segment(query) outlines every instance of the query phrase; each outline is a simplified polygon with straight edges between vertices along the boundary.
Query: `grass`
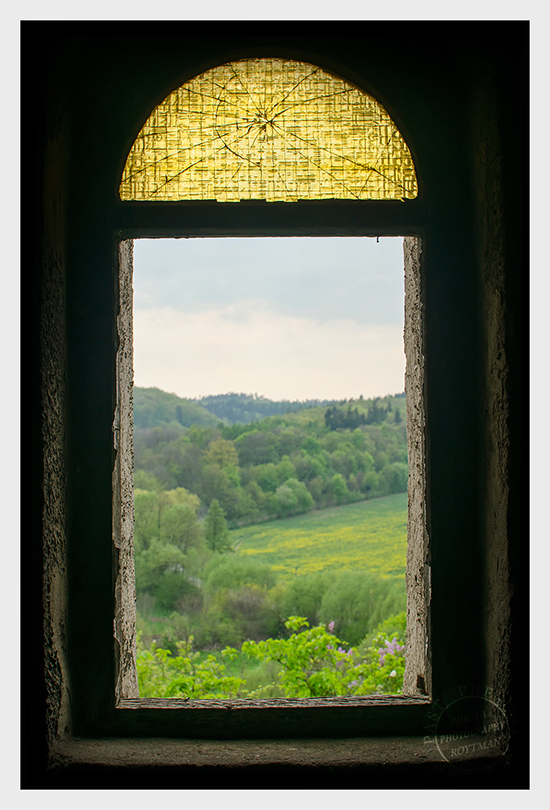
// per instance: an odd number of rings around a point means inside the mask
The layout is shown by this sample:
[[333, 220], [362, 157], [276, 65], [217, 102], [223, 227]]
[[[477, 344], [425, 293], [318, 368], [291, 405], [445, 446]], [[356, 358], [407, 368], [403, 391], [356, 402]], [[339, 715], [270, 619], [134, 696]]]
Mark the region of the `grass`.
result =
[[277, 574], [280, 581], [287, 582], [295, 576], [328, 571], [365, 570], [383, 577], [405, 576], [407, 536], [407, 492], [344, 506], [340, 506], [274, 522], [236, 529], [230, 532], [231, 540], [240, 553], [250, 555], [259, 561], [270, 565]]

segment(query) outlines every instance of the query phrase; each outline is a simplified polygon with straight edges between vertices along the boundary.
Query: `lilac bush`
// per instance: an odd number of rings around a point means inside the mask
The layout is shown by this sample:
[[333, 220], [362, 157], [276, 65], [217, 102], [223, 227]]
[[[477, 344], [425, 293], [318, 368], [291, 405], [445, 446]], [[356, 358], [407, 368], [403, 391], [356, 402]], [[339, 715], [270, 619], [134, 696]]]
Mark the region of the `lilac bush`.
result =
[[[304, 617], [290, 616], [284, 624], [291, 634], [288, 638], [244, 642], [240, 653], [261, 662], [279, 662], [278, 685], [287, 697], [301, 698], [352, 695], [401, 694], [403, 686], [405, 642], [404, 632], [385, 632], [382, 625], [369, 646], [363, 648], [347, 647], [346, 642], [334, 635], [335, 622], [310, 628], [309, 623]], [[273, 684], [264, 684], [251, 692], [246, 689], [245, 680], [230, 675], [230, 664], [239, 654], [236, 649], [227, 647], [222, 653], [225, 664], [210, 656], [204, 661], [200, 661], [199, 654], [192, 651], [192, 638], [178, 646], [178, 655], [173, 657], [169, 651], [155, 648], [150, 652], [138, 647], [138, 676], [141, 697], [167, 696], [181, 696], [193, 698], [233, 697], [260, 698]], [[404, 614], [387, 621], [404, 627]]]

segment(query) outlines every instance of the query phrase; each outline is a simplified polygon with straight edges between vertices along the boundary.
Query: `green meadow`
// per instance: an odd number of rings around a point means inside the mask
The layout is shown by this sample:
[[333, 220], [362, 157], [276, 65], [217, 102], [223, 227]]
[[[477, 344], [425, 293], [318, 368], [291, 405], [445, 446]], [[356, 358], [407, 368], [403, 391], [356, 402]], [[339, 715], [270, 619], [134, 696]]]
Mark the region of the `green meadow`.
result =
[[273, 522], [254, 525], [232, 530], [230, 536], [234, 549], [272, 567], [282, 582], [287, 582], [297, 575], [314, 574], [323, 571], [355, 571], [364, 570], [382, 577], [405, 576], [407, 535], [407, 493], [403, 492], [353, 504], [335, 507]]

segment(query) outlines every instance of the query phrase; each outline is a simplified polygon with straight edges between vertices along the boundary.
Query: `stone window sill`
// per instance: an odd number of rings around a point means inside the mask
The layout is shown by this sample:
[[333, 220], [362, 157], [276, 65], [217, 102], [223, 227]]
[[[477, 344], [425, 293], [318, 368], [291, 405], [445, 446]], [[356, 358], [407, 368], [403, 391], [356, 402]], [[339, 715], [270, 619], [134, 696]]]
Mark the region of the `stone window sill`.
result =
[[[366, 789], [378, 788], [427, 787], [425, 780], [428, 776], [443, 787], [504, 785], [508, 759], [493, 749], [462, 757], [457, 766], [445, 761], [431, 738], [419, 737], [378, 737], [374, 738], [264, 740], [180, 740], [165, 738], [130, 739], [126, 738], [92, 739], [74, 739], [58, 741], [52, 749], [49, 772], [53, 786], [73, 786], [83, 788], [103, 787], [103, 779], [114, 787], [162, 787], [196, 789], [268, 787], [278, 789], [300, 787], [317, 788], [324, 787]], [[255, 780], [262, 776], [261, 784]]]

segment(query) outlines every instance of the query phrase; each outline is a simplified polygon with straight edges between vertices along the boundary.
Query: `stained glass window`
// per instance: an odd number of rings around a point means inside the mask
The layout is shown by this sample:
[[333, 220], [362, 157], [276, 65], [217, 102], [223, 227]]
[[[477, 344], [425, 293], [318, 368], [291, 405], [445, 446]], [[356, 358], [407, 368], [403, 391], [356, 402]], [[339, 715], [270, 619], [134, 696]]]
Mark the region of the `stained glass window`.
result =
[[371, 96], [314, 65], [282, 59], [250, 59], [228, 63], [207, 71], [172, 92], [152, 113], [139, 134], [127, 158], [120, 188], [121, 199], [160, 201], [197, 200], [237, 201], [241, 200], [292, 201], [307, 199], [404, 199], [417, 197], [417, 181], [410, 151], [385, 109]]

